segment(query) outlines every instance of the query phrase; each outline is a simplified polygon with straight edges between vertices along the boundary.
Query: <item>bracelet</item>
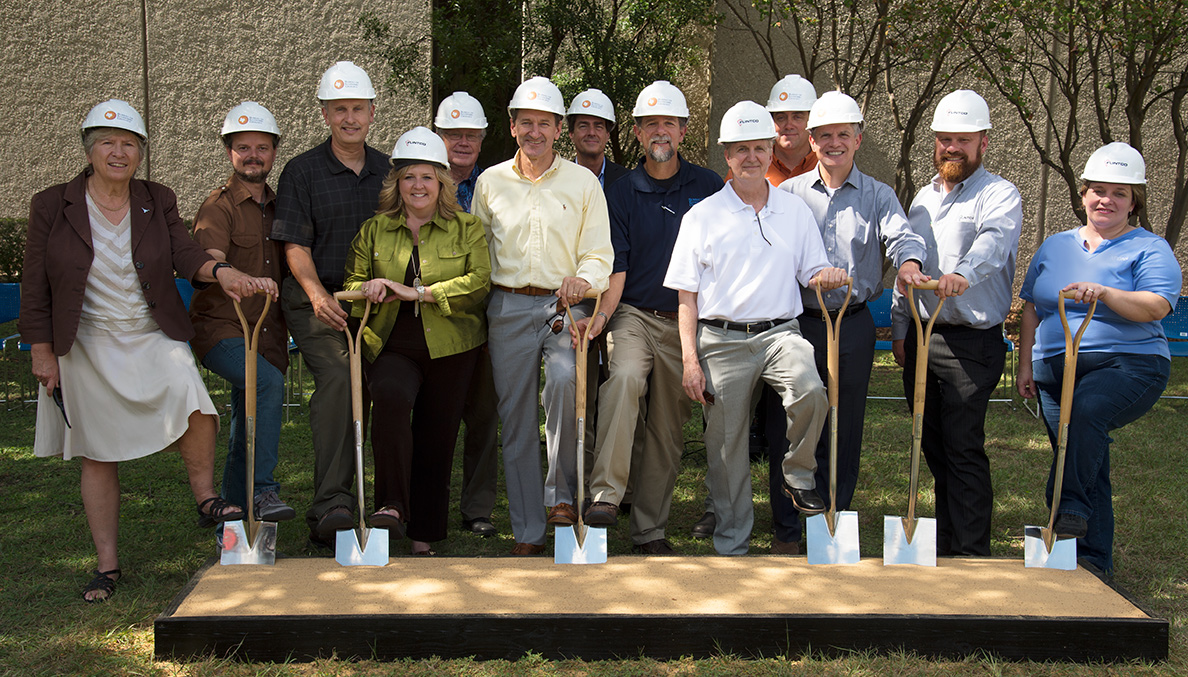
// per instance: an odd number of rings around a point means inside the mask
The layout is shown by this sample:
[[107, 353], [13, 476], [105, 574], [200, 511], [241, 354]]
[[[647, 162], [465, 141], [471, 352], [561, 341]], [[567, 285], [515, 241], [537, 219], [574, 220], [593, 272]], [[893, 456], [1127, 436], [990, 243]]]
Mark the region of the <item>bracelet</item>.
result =
[[609, 322], [609, 317], [605, 312], [601, 311], [599, 311], [596, 315], [596, 316], [600, 315], [604, 318], [606, 322]]

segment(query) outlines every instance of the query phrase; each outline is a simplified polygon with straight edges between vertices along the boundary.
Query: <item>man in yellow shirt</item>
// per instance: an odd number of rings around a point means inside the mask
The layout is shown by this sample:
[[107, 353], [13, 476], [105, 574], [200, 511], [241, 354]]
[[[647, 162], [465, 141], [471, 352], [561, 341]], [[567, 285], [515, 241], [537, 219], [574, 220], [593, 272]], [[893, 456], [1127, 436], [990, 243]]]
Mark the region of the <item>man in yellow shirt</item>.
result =
[[[575, 524], [577, 517], [574, 498], [576, 493], [575, 356], [559, 305], [574, 304], [574, 318], [588, 316], [591, 307], [580, 302], [588, 289], [606, 290], [613, 257], [606, 203], [599, 182], [591, 172], [559, 156], [552, 147], [561, 132], [565, 109], [560, 90], [546, 78], [534, 77], [518, 86], [509, 106], [511, 132], [520, 149], [512, 159], [489, 168], [478, 179], [472, 211], [486, 227], [492, 263], [492, 290], [488, 310], [490, 351], [502, 428], [504, 464], [511, 522], [516, 542], [512, 555], [537, 555], [544, 551], [546, 521], [542, 506], [549, 506], [548, 523], [559, 525]], [[542, 359], [545, 371], [544, 404], [548, 471], [542, 483], [539, 454], [538, 389]]]

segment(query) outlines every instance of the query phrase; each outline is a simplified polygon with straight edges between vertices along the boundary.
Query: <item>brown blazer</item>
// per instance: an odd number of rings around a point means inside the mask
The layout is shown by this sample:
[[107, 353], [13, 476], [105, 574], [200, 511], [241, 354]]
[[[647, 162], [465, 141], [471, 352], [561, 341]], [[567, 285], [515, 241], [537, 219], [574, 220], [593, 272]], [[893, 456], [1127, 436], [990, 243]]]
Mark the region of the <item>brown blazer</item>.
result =
[[[21, 305], [18, 329], [25, 343], [53, 343], [55, 355], [66, 355], [73, 343], [80, 318], [86, 284], [93, 258], [92, 238], [85, 196], [86, 176], [86, 170], [68, 183], [56, 185], [37, 194], [32, 198], [21, 288]], [[150, 313], [165, 334], [178, 341], [189, 341], [194, 332], [174, 280], [174, 272], [193, 282], [199, 268], [212, 259], [189, 235], [179, 216], [174, 191], [157, 183], [132, 179], [130, 187], [131, 238], [132, 257]]]

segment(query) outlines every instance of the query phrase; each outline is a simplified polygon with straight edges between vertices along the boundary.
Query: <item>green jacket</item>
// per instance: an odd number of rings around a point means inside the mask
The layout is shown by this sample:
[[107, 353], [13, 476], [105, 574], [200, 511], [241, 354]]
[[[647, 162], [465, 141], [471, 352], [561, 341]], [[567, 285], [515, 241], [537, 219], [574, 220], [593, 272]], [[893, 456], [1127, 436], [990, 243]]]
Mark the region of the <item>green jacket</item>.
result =
[[[420, 229], [419, 251], [422, 283], [431, 290], [437, 302], [421, 304], [421, 318], [431, 358], [445, 357], [481, 346], [488, 339], [484, 303], [489, 291], [491, 264], [483, 225], [475, 216], [459, 211], [452, 220], [445, 220], [438, 214]], [[365, 222], [353, 241], [347, 260], [344, 290], [359, 290], [367, 280], [378, 278], [404, 282], [414, 242], [404, 214], [397, 217], [378, 215]], [[372, 306], [372, 315], [363, 333], [362, 355], [371, 363], [381, 353], [399, 312], [412, 312], [414, 304], [393, 300]], [[354, 301], [351, 316], [362, 318], [366, 301]]]

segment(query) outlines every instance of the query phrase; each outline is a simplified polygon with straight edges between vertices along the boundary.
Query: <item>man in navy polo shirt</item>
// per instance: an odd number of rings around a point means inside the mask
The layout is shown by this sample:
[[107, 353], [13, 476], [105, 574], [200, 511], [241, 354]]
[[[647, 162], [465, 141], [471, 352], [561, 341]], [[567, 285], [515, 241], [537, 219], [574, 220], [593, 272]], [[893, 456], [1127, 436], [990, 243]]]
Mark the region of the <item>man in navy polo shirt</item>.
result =
[[[606, 191], [615, 255], [609, 290], [603, 296], [602, 310], [592, 319], [591, 335], [608, 331], [609, 377], [600, 389], [597, 443], [590, 483], [593, 502], [584, 515], [587, 525], [614, 525], [634, 464], [635, 470], [630, 529], [635, 551], [650, 554], [672, 554], [672, 548], [665, 539], [665, 529], [683, 445], [682, 428], [690, 413], [691, 400], [683, 394], [681, 348], [677, 324], [678, 293], [662, 285], [683, 215], [694, 204], [723, 188], [718, 174], [682, 159], [676, 151], [685, 134], [689, 112], [682, 92], [667, 82], [657, 81], [640, 92], [634, 111], [634, 133], [646, 153], [636, 168]], [[647, 396], [644, 442], [636, 459], [631, 458], [643, 397]]]

